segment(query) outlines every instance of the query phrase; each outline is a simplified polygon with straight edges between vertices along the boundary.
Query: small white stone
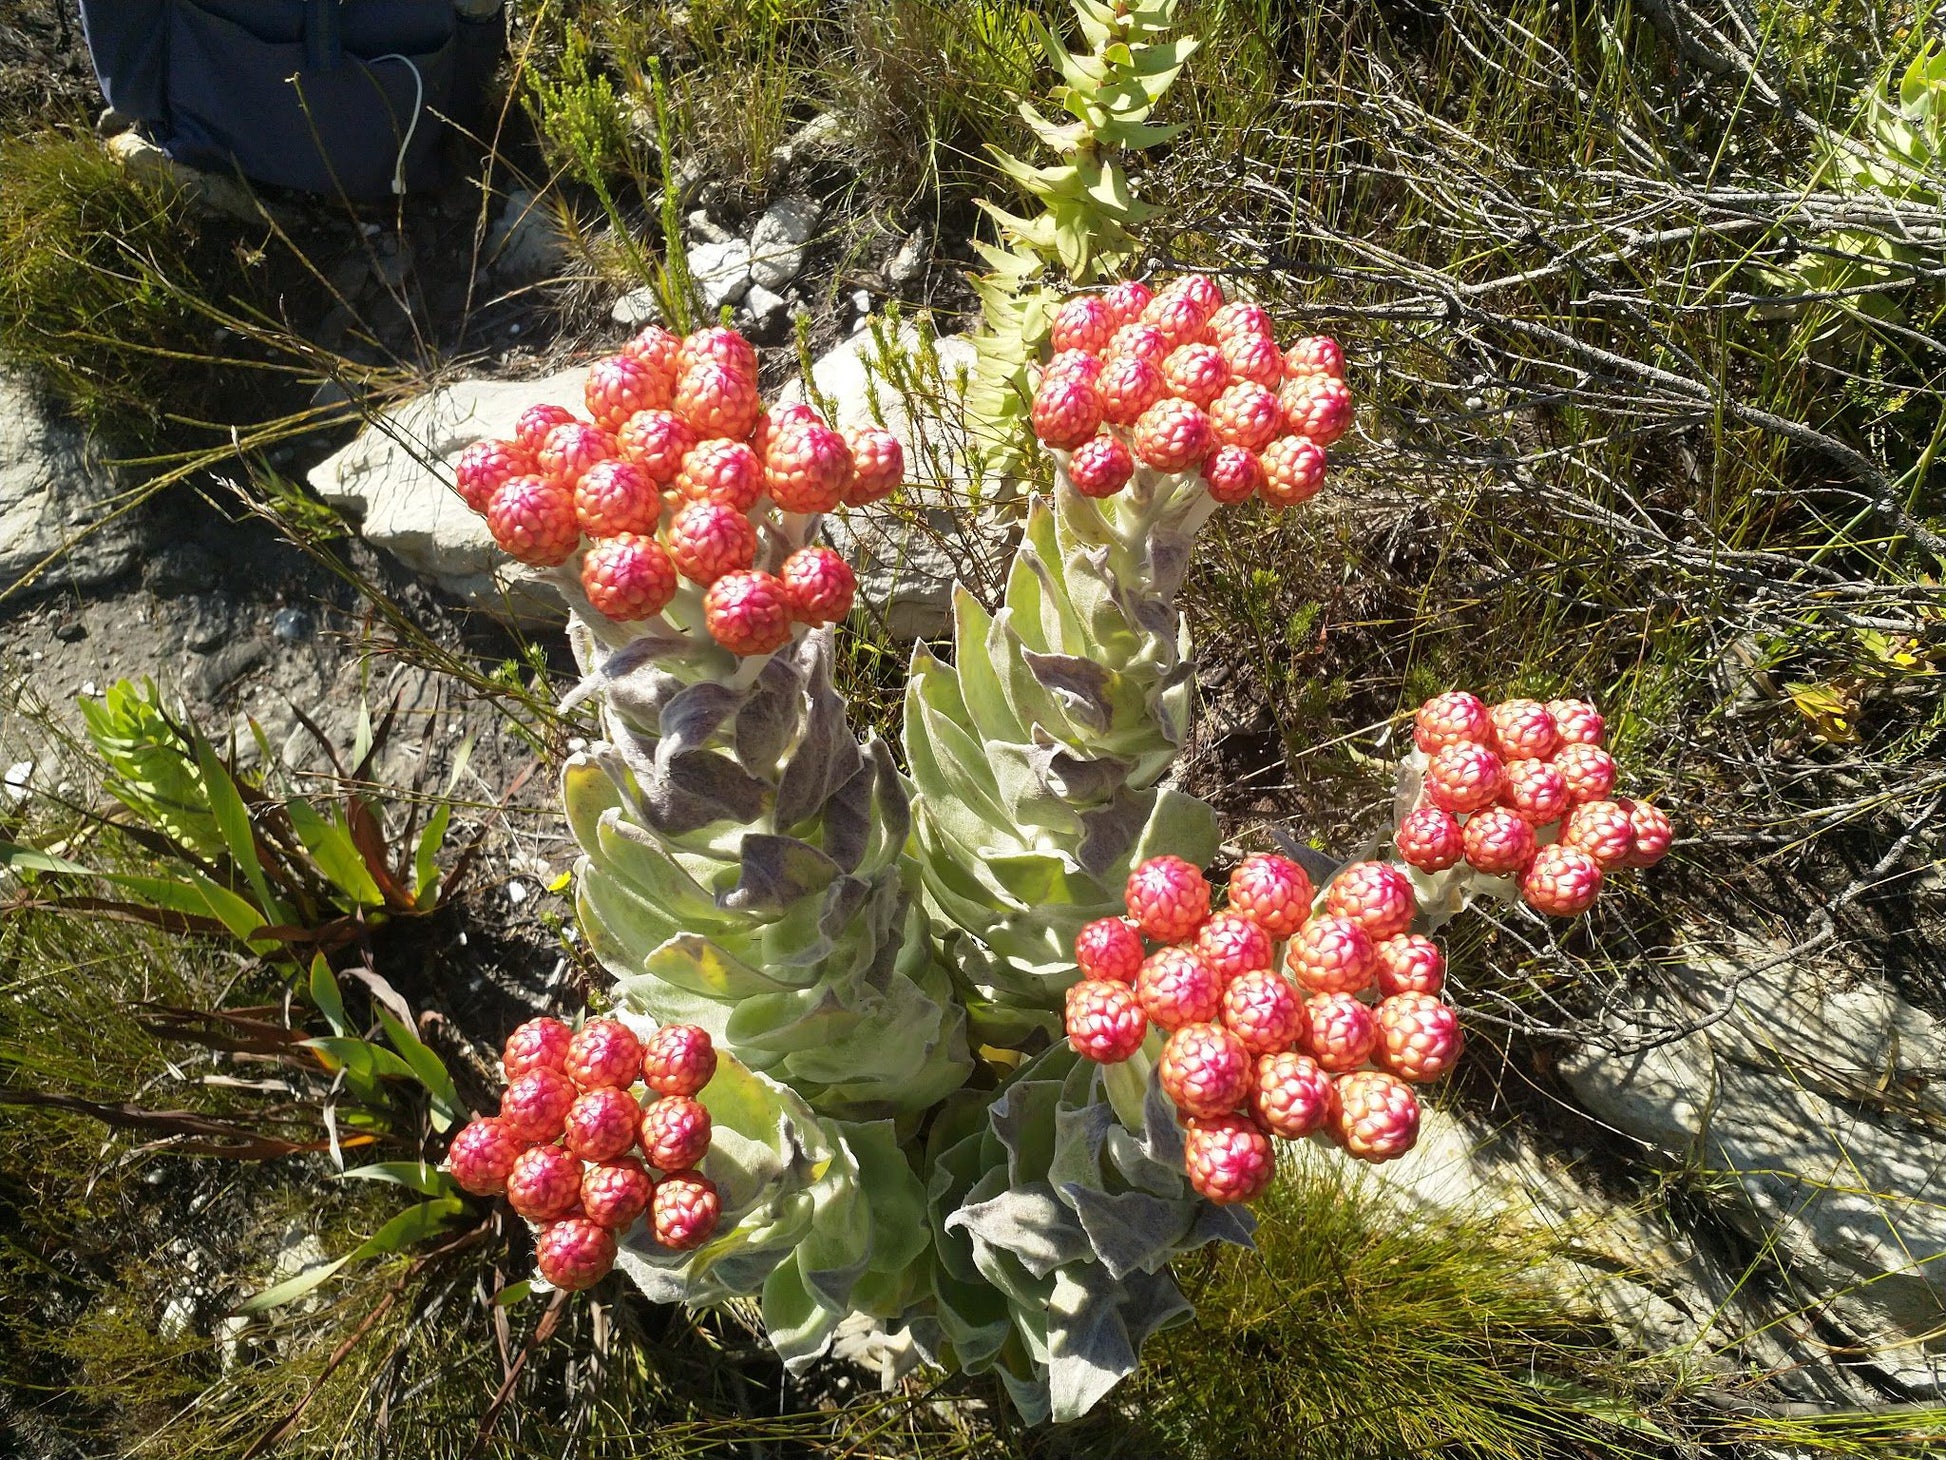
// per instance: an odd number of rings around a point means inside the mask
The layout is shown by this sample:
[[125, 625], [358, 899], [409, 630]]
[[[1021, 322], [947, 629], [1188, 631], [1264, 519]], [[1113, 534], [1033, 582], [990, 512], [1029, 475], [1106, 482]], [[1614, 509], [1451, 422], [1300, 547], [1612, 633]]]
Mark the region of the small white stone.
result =
[[743, 297], [751, 282], [751, 249], [748, 243], [734, 238], [720, 244], [706, 244], [690, 249], [688, 256], [689, 269], [696, 293], [705, 310], [713, 313], [726, 304], [733, 304]]
[[611, 308], [611, 319], [617, 324], [632, 330], [660, 321], [662, 317], [661, 305], [654, 288], [643, 286], [624, 293]]
[[751, 272], [757, 283], [772, 291], [781, 290], [803, 269], [804, 248], [816, 227], [821, 209], [813, 200], [788, 196], [778, 200], [766, 210], [753, 229], [750, 240]]
[[529, 895], [526, 885], [518, 879], [508, 881], [507, 888], [507, 894], [511, 903], [517, 906], [523, 903]]

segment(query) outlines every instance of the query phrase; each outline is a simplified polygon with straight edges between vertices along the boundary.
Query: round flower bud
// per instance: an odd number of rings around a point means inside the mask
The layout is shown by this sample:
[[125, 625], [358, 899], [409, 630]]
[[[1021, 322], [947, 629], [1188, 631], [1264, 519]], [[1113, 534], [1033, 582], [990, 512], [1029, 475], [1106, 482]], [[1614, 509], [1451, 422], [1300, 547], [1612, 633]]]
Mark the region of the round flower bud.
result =
[[671, 396], [670, 381], [647, 364], [625, 353], [596, 362], [586, 376], [584, 391], [586, 406], [596, 425], [606, 431], [617, 431], [635, 412], [668, 407]]
[[675, 480], [676, 491], [686, 500], [714, 502], [747, 513], [762, 496], [765, 486], [765, 473], [762, 461], [746, 443], [721, 438], [702, 440], [684, 455]]
[[506, 1182], [506, 1195], [515, 1212], [529, 1221], [543, 1222], [559, 1217], [573, 1208], [579, 1199], [582, 1170], [581, 1161], [563, 1148], [553, 1145], [536, 1145], [522, 1152], [512, 1164]]
[[1302, 926], [1309, 914], [1314, 895], [1309, 877], [1298, 863], [1277, 854], [1248, 855], [1232, 872], [1227, 886], [1230, 908], [1256, 922], [1273, 939], [1285, 938]]
[[1341, 1073], [1356, 1069], [1367, 1060], [1378, 1039], [1378, 1031], [1369, 1008], [1348, 993], [1329, 993], [1312, 995], [1305, 1004], [1306, 1025], [1301, 1045], [1328, 1073]]
[[535, 474], [536, 465], [531, 454], [512, 441], [482, 440], [471, 444], [462, 452], [455, 464], [455, 489], [470, 509], [483, 516], [494, 493], [512, 477]]
[[745, 439], [755, 426], [762, 409], [753, 373], [746, 373], [715, 360], [702, 360], [686, 368], [679, 376], [673, 394], [673, 410], [702, 438]]
[[1284, 363], [1282, 354], [1268, 336], [1245, 334], [1232, 336], [1219, 342], [1219, 351], [1234, 380], [1254, 382], [1274, 392], [1280, 387], [1284, 376]]
[[1477, 696], [1461, 691], [1448, 691], [1425, 701], [1415, 714], [1414, 742], [1417, 749], [1429, 755], [1448, 745], [1470, 743], [1491, 747], [1493, 736], [1492, 720], [1487, 707]]
[[621, 353], [647, 366], [662, 379], [667, 387], [672, 388], [677, 374], [677, 362], [682, 342], [681, 337], [661, 326], [652, 324], [640, 331], [622, 346]]
[[652, 1197], [653, 1183], [641, 1161], [631, 1156], [622, 1156], [588, 1167], [582, 1175], [581, 1206], [587, 1220], [611, 1231], [623, 1231], [632, 1226], [647, 1208]]
[[685, 457], [697, 444], [697, 436], [682, 418], [665, 408], [639, 411], [624, 422], [615, 437], [618, 456], [643, 470], [660, 489], [675, 482]]
[[1110, 286], [1100, 295], [1118, 329], [1136, 323], [1154, 296], [1149, 287], [1139, 281], [1125, 280]]
[[1306, 1028], [1305, 1011], [1296, 990], [1281, 974], [1265, 969], [1243, 974], [1231, 981], [1224, 994], [1221, 1015], [1222, 1025], [1236, 1036], [1252, 1056], [1277, 1053], [1291, 1048]]
[[1167, 385], [1158, 363], [1136, 354], [1117, 354], [1108, 358], [1097, 383], [1105, 421], [1114, 425], [1133, 426], [1147, 409], [1167, 394]]
[[889, 496], [905, 478], [905, 459], [902, 443], [888, 431], [873, 426], [848, 430], [843, 433], [853, 464], [852, 477], [844, 499], [848, 506], [864, 506]]
[[1226, 983], [1248, 972], [1271, 969], [1274, 951], [1270, 935], [1254, 920], [1236, 911], [1214, 913], [1196, 932], [1191, 945], [1209, 964], [1220, 980]]
[[1031, 407], [1031, 422], [1036, 435], [1047, 446], [1058, 449], [1073, 449], [1097, 433], [1102, 422], [1104, 405], [1101, 393], [1094, 385], [1069, 374], [1050, 374], [1042, 380]]
[[1634, 830], [1630, 814], [1619, 803], [1608, 801], [1589, 801], [1576, 806], [1569, 814], [1561, 833], [1560, 842], [1586, 853], [1606, 872], [1627, 865], [1634, 849]]
[[1132, 433], [1135, 456], [1160, 472], [1176, 473], [1200, 466], [1215, 444], [1207, 414], [1191, 402], [1165, 396], [1149, 407], [1138, 419]]
[[548, 403], [538, 403], [524, 409], [516, 420], [514, 431], [514, 443], [531, 458], [537, 454], [546, 436], [554, 427], [576, 421], [573, 413], [564, 407]]
[[1085, 978], [1132, 984], [1139, 971], [1144, 955], [1143, 941], [1137, 930], [1121, 918], [1109, 917], [1092, 921], [1082, 927], [1075, 939], [1076, 964]]
[[1275, 1173], [1275, 1159], [1268, 1137], [1249, 1120], [1239, 1116], [1225, 1115], [1207, 1119], [1191, 1119], [1184, 1130], [1185, 1172], [1192, 1188], [1207, 1200], [1220, 1205], [1254, 1201], [1269, 1185]]
[[1259, 455], [1267, 478], [1262, 493], [1265, 500], [1280, 508], [1299, 505], [1317, 495], [1325, 482], [1326, 456], [1318, 444], [1304, 435], [1293, 434], [1279, 437], [1270, 442]]
[[1379, 1038], [1373, 1054], [1375, 1064], [1411, 1083], [1428, 1083], [1441, 1077], [1456, 1063], [1464, 1043], [1456, 1012], [1433, 995], [1406, 992], [1383, 999], [1373, 1012]]
[[1189, 936], [1210, 916], [1210, 888], [1200, 869], [1180, 857], [1164, 855], [1146, 860], [1132, 871], [1125, 889], [1126, 908], [1142, 932], [1158, 942], [1174, 942]]
[[1438, 994], [1444, 985], [1445, 959], [1439, 946], [1429, 938], [1415, 934], [1401, 934], [1374, 944], [1374, 964], [1378, 993], [1382, 999], [1405, 993]]
[[1359, 923], [1341, 916], [1327, 915], [1312, 918], [1292, 937], [1286, 951], [1286, 967], [1297, 983], [1307, 990], [1322, 993], [1358, 993], [1371, 984], [1373, 964], [1373, 940]]
[[668, 552], [678, 572], [691, 581], [706, 587], [727, 573], [751, 568], [758, 545], [756, 528], [747, 516], [730, 507], [710, 501], [695, 501], [685, 504], [673, 517], [668, 534]]
[[626, 1090], [609, 1085], [586, 1090], [570, 1105], [565, 1121], [565, 1142], [568, 1150], [582, 1161], [597, 1162], [619, 1156], [635, 1143], [640, 1107]]
[[1534, 759], [1512, 759], [1504, 762], [1501, 803], [1535, 826], [1542, 826], [1557, 821], [1569, 806], [1569, 785], [1561, 771], [1554, 765]]
[[1571, 743], [1556, 750], [1551, 763], [1563, 778], [1569, 804], [1606, 799], [1612, 794], [1619, 770], [1611, 755], [1600, 747], [1584, 743]]
[[581, 574], [583, 591], [592, 606], [607, 618], [619, 622], [640, 621], [654, 616], [669, 604], [678, 587], [676, 570], [663, 546], [650, 535], [624, 534], [595, 544], [584, 557]]
[[1561, 744], [1566, 745], [1580, 744], [1601, 746], [1606, 724], [1594, 705], [1584, 700], [1572, 699], [1558, 699], [1547, 702], [1546, 707], [1556, 726]]
[[1630, 867], [1652, 867], [1667, 854], [1673, 842], [1673, 827], [1667, 815], [1651, 803], [1639, 801], [1619, 802], [1627, 808], [1634, 834], [1634, 848], [1629, 860]]
[[1066, 466], [1067, 476], [1077, 492], [1086, 497], [1098, 499], [1114, 495], [1125, 487], [1133, 474], [1134, 463], [1128, 447], [1114, 435], [1095, 435], [1075, 449]]
[[1357, 922], [1373, 940], [1384, 938], [1406, 931], [1416, 912], [1416, 897], [1409, 877], [1393, 864], [1372, 861], [1352, 863], [1340, 871], [1326, 890], [1323, 912]]
[[790, 599], [780, 579], [767, 572], [748, 570], [725, 574], [709, 587], [704, 600], [705, 625], [714, 639], [735, 655], [747, 656], [773, 652], [791, 640], [792, 616]]
[[552, 486], [570, 491], [584, 472], [597, 463], [615, 457], [617, 449], [615, 438], [605, 430], [577, 421], [570, 421], [549, 429], [535, 455], [539, 475]]
[[1255, 452], [1237, 445], [1220, 445], [1204, 460], [1201, 480], [1213, 500], [1223, 505], [1236, 505], [1265, 490], [1268, 478], [1261, 461]]
[[1208, 327], [1215, 340], [1220, 344], [1232, 339], [1247, 337], [1269, 337], [1274, 329], [1272, 318], [1263, 307], [1253, 302], [1238, 300], [1221, 305], [1210, 317]]
[[1284, 410], [1287, 430], [1306, 436], [1322, 447], [1332, 445], [1349, 430], [1353, 419], [1352, 397], [1343, 382], [1331, 377], [1314, 375], [1292, 377], [1288, 375], [1278, 397]]
[[1519, 874], [1534, 855], [1537, 846], [1532, 824], [1511, 808], [1496, 806], [1487, 808], [1471, 816], [1463, 829], [1463, 845], [1468, 865], [1481, 873], [1492, 876], [1511, 876]]
[[1553, 754], [1559, 742], [1559, 735], [1552, 716], [1540, 702], [1529, 699], [1512, 699], [1492, 706], [1489, 713], [1494, 732], [1492, 746], [1504, 760], [1545, 759]]
[[1402, 1156], [1415, 1145], [1420, 1125], [1420, 1107], [1410, 1085], [1383, 1071], [1360, 1071], [1335, 1080], [1337, 1099], [1332, 1116], [1325, 1125], [1325, 1132], [1353, 1158], [1376, 1163]]
[[1446, 744], [1433, 754], [1424, 771], [1425, 796], [1437, 807], [1459, 816], [1491, 805], [1499, 797], [1504, 769], [1499, 757], [1481, 745], [1469, 743]]
[[1228, 386], [1217, 396], [1209, 408], [1213, 434], [1219, 443], [1260, 451], [1283, 431], [1282, 412], [1276, 397], [1269, 389], [1250, 381], [1242, 381]]
[[1344, 373], [1344, 359], [1341, 347], [1336, 340], [1326, 336], [1313, 336], [1296, 340], [1284, 353], [1284, 366], [1286, 373], [1293, 377], [1319, 375], [1342, 380]]
[[593, 1286], [612, 1269], [618, 1245], [613, 1232], [584, 1216], [567, 1218], [545, 1224], [536, 1238], [536, 1265], [541, 1276], [558, 1289], [568, 1292], [583, 1291]]
[[1186, 1025], [1212, 1022], [1219, 1017], [1223, 985], [1209, 965], [1193, 951], [1179, 947], [1166, 947], [1147, 957], [1139, 968], [1135, 986], [1136, 995], [1150, 1021], [1167, 1031]]
[[668, 1176], [657, 1184], [651, 1206], [651, 1224], [656, 1241], [665, 1248], [680, 1251], [698, 1248], [713, 1235], [720, 1219], [720, 1200], [714, 1182], [698, 1173], [691, 1171]]
[[612, 1087], [625, 1089], [636, 1081], [641, 1067], [642, 1047], [639, 1040], [627, 1026], [612, 1018], [592, 1019], [575, 1032], [569, 1043], [563, 1063], [563, 1072], [576, 1084], [585, 1089]]
[[1587, 853], [1557, 842], [1540, 848], [1522, 876], [1520, 886], [1523, 899], [1539, 912], [1551, 916], [1570, 917], [1587, 910], [1593, 904], [1600, 889], [1603, 875], [1599, 866]]
[[1116, 308], [1100, 295], [1077, 294], [1069, 296], [1055, 312], [1050, 331], [1050, 345], [1055, 351], [1076, 350], [1097, 352], [1105, 348], [1118, 325]]
[[1229, 383], [1229, 371], [1219, 351], [1213, 345], [1194, 343], [1177, 346], [1162, 362], [1162, 374], [1169, 393], [1207, 410]]
[[651, 1102], [639, 1112], [639, 1140], [650, 1165], [663, 1172], [686, 1171], [699, 1164], [709, 1149], [713, 1124], [708, 1109], [692, 1096], [663, 1096]]
[[563, 1074], [551, 1069], [537, 1067], [511, 1080], [502, 1095], [500, 1118], [519, 1140], [534, 1143], [554, 1141], [562, 1135], [566, 1115], [577, 1094], [575, 1087]]
[[814, 546], [796, 550], [783, 563], [779, 574], [792, 617], [798, 622], [813, 625], [840, 622], [850, 613], [857, 586], [855, 574], [843, 557], [829, 548]]
[[1329, 1075], [1310, 1056], [1293, 1050], [1264, 1055], [1257, 1060], [1254, 1085], [1249, 1103], [1250, 1112], [1258, 1126], [1269, 1134], [1290, 1140], [1300, 1139], [1320, 1129], [1329, 1117], [1337, 1096]]
[[1460, 823], [1453, 815], [1434, 806], [1422, 806], [1410, 812], [1400, 820], [1394, 840], [1400, 860], [1425, 872], [1440, 872], [1455, 865], [1463, 856], [1464, 848]]
[[1234, 1111], [1249, 1095], [1254, 1068], [1251, 1055], [1237, 1035], [1214, 1023], [1193, 1023], [1178, 1028], [1167, 1038], [1156, 1066], [1160, 1086], [1186, 1116], [1209, 1117]]
[[643, 1041], [642, 1079], [651, 1091], [661, 1096], [696, 1095], [709, 1083], [717, 1068], [717, 1055], [707, 1031], [696, 1025], [671, 1024], [659, 1027]]
[[595, 463], [577, 480], [573, 488], [574, 507], [581, 530], [592, 537], [605, 538], [626, 534], [653, 535], [657, 529], [663, 504], [659, 486], [644, 469], [624, 459], [610, 459]]
[[515, 1161], [526, 1145], [499, 1117], [472, 1120], [454, 1135], [448, 1149], [447, 1166], [456, 1184], [469, 1193], [485, 1196], [503, 1191]]
[[566, 561], [579, 545], [581, 532], [571, 491], [536, 476], [515, 476], [505, 481], [488, 502], [486, 517], [490, 532], [501, 549], [516, 560], [532, 566], [556, 566]]
[[841, 504], [850, 486], [854, 466], [843, 436], [822, 423], [811, 422], [771, 431], [763, 456], [765, 488], [772, 501], [784, 511], [809, 514], [827, 512]]
[[758, 373], [758, 359], [754, 346], [736, 330], [717, 325], [693, 332], [682, 341], [673, 364], [673, 374], [677, 377], [705, 362], [711, 362], [738, 373], [754, 381]]
[[1159, 369], [1163, 361], [1174, 347], [1167, 335], [1153, 326], [1134, 321], [1119, 328], [1111, 340], [1104, 358], [1110, 362], [1119, 357], [1134, 357], [1145, 361]]
[[1083, 1057], [1099, 1063], [1119, 1063], [1130, 1058], [1141, 1046], [1147, 1034], [1148, 1019], [1134, 990], [1126, 983], [1090, 978], [1076, 983], [1067, 990], [1065, 1001], [1065, 1031], [1072, 1048]]
[[559, 1019], [541, 1017], [523, 1023], [510, 1034], [503, 1049], [502, 1061], [504, 1077], [510, 1081], [533, 1069], [544, 1068], [561, 1072], [567, 1049], [573, 1034], [572, 1028]]

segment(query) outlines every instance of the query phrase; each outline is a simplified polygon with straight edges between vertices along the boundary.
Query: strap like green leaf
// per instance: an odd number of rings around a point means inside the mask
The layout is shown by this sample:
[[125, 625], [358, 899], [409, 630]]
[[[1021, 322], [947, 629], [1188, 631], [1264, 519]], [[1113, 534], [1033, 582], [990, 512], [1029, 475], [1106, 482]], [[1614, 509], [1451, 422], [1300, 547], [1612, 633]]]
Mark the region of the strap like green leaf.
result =
[[380, 1181], [404, 1186], [429, 1197], [455, 1195], [453, 1178], [427, 1162], [395, 1161], [370, 1164], [344, 1171], [341, 1178]]
[[443, 1063], [433, 1051], [424, 1044], [410, 1027], [382, 1005], [375, 1005], [377, 1016], [388, 1037], [402, 1059], [410, 1066], [412, 1074], [427, 1090], [432, 1102], [432, 1122], [435, 1129], [442, 1132], [466, 1118], [466, 1110]]

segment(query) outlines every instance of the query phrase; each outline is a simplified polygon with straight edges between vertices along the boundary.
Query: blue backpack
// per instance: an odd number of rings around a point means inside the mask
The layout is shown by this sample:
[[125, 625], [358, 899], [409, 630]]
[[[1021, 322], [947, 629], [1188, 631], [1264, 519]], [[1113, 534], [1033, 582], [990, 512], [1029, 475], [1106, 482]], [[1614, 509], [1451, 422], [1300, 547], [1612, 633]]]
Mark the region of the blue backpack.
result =
[[437, 184], [441, 136], [449, 123], [478, 132], [487, 84], [505, 39], [500, 10], [478, 19], [463, 16], [446, 0], [80, 0], [84, 32], [104, 95], [112, 108], [141, 121], [154, 141], [179, 161], [205, 169], [240, 172], [259, 182], [366, 201]]

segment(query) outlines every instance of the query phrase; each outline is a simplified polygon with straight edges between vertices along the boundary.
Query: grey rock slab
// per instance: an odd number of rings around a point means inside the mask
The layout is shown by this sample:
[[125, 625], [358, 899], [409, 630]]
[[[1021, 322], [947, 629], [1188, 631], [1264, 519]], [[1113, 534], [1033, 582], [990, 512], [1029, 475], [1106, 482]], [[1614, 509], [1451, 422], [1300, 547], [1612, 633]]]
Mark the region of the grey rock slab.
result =
[[695, 292], [705, 311], [713, 313], [726, 304], [733, 304], [742, 298], [751, 284], [751, 247], [744, 240], [732, 238], [721, 243], [707, 243], [689, 249], [687, 262]]
[[632, 331], [662, 320], [661, 304], [654, 288], [647, 286], [641, 286], [622, 295], [611, 308], [611, 319], [617, 324]]
[[784, 197], [774, 202], [757, 221], [750, 237], [751, 273], [756, 283], [772, 291], [780, 291], [801, 272], [804, 264], [804, 247], [815, 230], [821, 211], [816, 201], [799, 197]]
[[744, 298], [743, 307], [748, 311], [753, 325], [760, 331], [767, 332], [782, 322], [789, 308], [787, 300], [759, 283], [753, 283]]
[[127, 517], [104, 521], [118, 487], [113, 473], [81, 429], [54, 416], [23, 380], [0, 373], [0, 591], [10, 587], [54, 554], [54, 560], [35, 582], [38, 588], [101, 583], [119, 576], [135, 563], [140, 541], [135, 526]]
[[[903, 639], [935, 636], [948, 625], [953, 584], [964, 576], [996, 583], [1017, 535], [1017, 513], [991, 498], [981, 504], [969, 490], [973, 479], [962, 422], [963, 392], [974, 363], [974, 345], [962, 335], [936, 338], [931, 361], [920, 361], [920, 333], [908, 324], [881, 349], [875, 332], [867, 329], [839, 343], [812, 364], [818, 396], [830, 406], [830, 422], [842, 430], [883, 424], [905, 446], [907, 485], [890, 500], [836, 512], [825, 519], [825, 533], [860, 575], [860, 600], [881, 610], [888, 633]], [[810, 395], [801, 379], [785, 384], [778, 405], [803, 403]]]
[[577, 367], [535, 381], [466, 380], [445, 386], [390, 411], [310, 472], [308, 482], [323, 500], [357, 520], [366, 539], [473, 606], [524, 622], [555, 625], [566, 619], [565, 605], [539, 572], [510, 561], [494, 544], [483, 519], [471, 512], [452, 490], [453, 464], [465, 447], [482, 438], [510, 436], [519, 413], [534, 403], [553, 402], [576, 410], [582, 406], [584, 369]]
[[1741, 939], [1725, 951], [1695, 951], [1669, 977], [1696, 989], [1694, 1008], [1668, 997], [1645, 1003], [1631, 1017], [1639, 1028], [1674, 1023], [1729, 993], [1730, 1012], [1711, 1027], [1632, 1054], [1585, 1046], [1563, 1057], [1560, 1072], [1575, 1095], [1593, 1114], [1644, 1145], [1651, 1161], [1668, 1169], [1705, 1172], [1727, 1191], [1726, 1216], [1788, 1272], [1807, 1311], [1840, 1328], [1895, 1384], [1946, 1396], [1946, 1153], [1946, 1026], [1905, 1002], [1876, 975], [1786, 960]]

